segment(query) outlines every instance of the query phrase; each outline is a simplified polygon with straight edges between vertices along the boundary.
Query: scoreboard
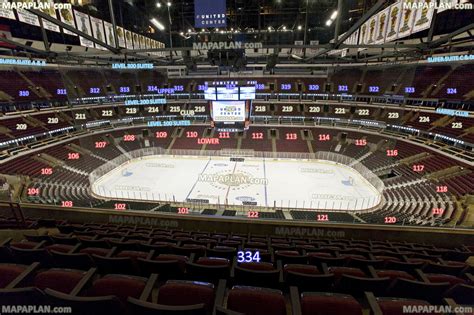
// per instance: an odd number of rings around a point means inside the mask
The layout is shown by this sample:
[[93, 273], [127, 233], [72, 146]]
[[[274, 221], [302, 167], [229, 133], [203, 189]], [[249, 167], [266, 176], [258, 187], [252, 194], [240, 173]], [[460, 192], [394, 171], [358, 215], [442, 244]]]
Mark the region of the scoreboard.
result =
[[208, 87], [204, 90], [204, 97], [209, 103], [212, 121], [211, 125], [221, 131], [239, 131], [247, 129], [249, 124], [249, 116], [252, 103], [251, 102], [255, 97], [255, 86], [214, 86]]

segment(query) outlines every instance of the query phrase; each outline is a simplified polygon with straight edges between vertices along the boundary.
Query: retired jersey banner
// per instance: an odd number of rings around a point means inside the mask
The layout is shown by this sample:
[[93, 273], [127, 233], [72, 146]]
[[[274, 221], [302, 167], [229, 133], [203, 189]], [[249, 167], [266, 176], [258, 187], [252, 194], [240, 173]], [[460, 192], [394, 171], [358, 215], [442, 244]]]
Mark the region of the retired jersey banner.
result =
[[38, 16], [23, 9], [17, 9], [16, 11], [18, 16], [18, 20], [24, 23], [25, 23], [39, 27], [40, 25], [39, 21]]
[[0, 0], [0, 17], [9, 19], [16, 20], [16, 18], [13, 10], [12, 9], [4, 8], [3, 4], [9, 1], [7, 0]]
[[[90, 24], [89, 15], [75, 10], [74, 9], [74, 13], [78, 30], [90, 36], [93, 36]], [[91, 41], [82, 37], [80, 37], [80, 42], [81, 46], [90, 47], [94, 47], [94, 43]]]
[[194, 0], [195, 18], [195, 27], [201, 28], [220, 27], [226, 27], [226, 0]]

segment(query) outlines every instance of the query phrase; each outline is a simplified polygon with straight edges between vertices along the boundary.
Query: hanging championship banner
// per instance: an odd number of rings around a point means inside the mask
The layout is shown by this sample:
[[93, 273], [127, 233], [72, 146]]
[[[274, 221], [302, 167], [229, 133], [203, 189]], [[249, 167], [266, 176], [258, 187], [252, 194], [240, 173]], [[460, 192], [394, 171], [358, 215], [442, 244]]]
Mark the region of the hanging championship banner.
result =
[[[73, 12], [74, 11], [70, 8], [63, 8], [58, 10], [60, 18], [60, 20], [64, 23], [69, 25], [77, 29], [74, 19]], [[76, 36], [78, 35], [65, 29], [63, 29], [64, 33], [70, 35]]]
[[139, 42], [139, 35], [135, 33], [132, 32], [131, 35], [132, 33], [133, 43], [133, 49], [140, 49]]
[[[150, 39], [150, 44], [149, 48], [151, 49], [155, 49], [156, 48], [156, 44], [154, 40]], [[154, 52], [149, 52], [150, 55], [155, 55], [158, 53]]]
[[130, 31], [126, 30], [125, 31], [125, 36], [126, 48], [129, 49], [133, 49], [133, 45], [132, 34]]
[[416, 11], [412, 6], [413, 4], [413, 0], [403, 0], [402, 7], [402, 12], [400, 24], [400, 28], [399, 29], [397, 38], [402, 38], [410, 35], [414, 32], [413, 31], [414, 18]]
[[113, 31], [113, 25], [110, 23], [106, 21], [103, 21], [104, 26], [106, 43], [111, 46], [115, 47], [115, 41]]
[[370, 19], [369, 19], [367, 35], [366, 34], [367, 38], [366, 43], [369, 44], [373, 44], [375, 41], [376, 34], [376, 30], [378, 19], [378, 15], [377, 15], [375, 16], [374, 16]]
[[413, 32], [417, 32], [422, 31], [429, 28], [434, 14], [435, 9], [433, 5], [435, 0], [427, 0], [423, 1], [425, 5], [421, 8], [417, 9], [416, 12], [414, 19], [414, 23]]
[[141, 35], [139, 35], [139, 45], [140, 49], [144, 49], [146, 48], [145, 41], [145, 37]]
[[385, 42], [393, 41], [397, 38], [400, 21], [402, 13], [402, 2], [400, 1], [389, 7], [389, 20], [385, 37]]
[[151, 39], [149, 38], [145, 38], [145, 49], [149, 49], [153, 48], [151, 46]]
[[386, 8], [378, 14], [376, 34], [375, 35], [375, 44], [379, 44], [384, 42], [385, 38], [386, 31], [389, 19], [389, 12], [390, 8]]
[[[102, 20], [91, 16], [90, 19], [92, 27], [93, 33], [93, 37], [98, 40], [105, 43], [106, 41], [104, 28]], [[95, 45], [97, 49], [106, 50], [106, 48], [100, 45], [96, 44]]]
[[348, 39], [347, 44], [350, 45], [357, 45], [359, 29], [357, 30], [352, 34], [351, 35]]
[[[73, 10], [74, 12], [77, 28], [80, 31], [90, 36], [93, 36], [90, 24], [89, 15], [78, 11], [77, 10]], [[80, 36], [80, 42], [81, 46], [90, 47], [94, 47], [94, 43], [91, 41]]]
[[16, 20], [16, 18], [13, 10], [8, 8], [5, 8], [7, 7], [3, 5], [9, 1], [7, 0], [0, 0], [0, 17], [9, 19]]
[[367, 21], [361, 26], [360, 31], [359, 44], [367, 44], [367, 40], [368, 36], [367, 37], [369, 25], [369, 21]]
[[[56, 11], [54, 8], [54, 1], [52, 0], [47, 0], [45, 1], [40, 1], [43, 3], [47, 2], [45, 3], [48, 5], [42, 6], [44, 7], [39, 10], [42, 12], [54, 18], [55, 19], [57, 19]], [[56, 32], [60, 33], [60, 27], [57, 25], [51, 22], [44, 19], [42, 21], [45, 29]], [[38, 0], [39, 3], [40, 0]]]
[[118, 38], [119, 46], [124, 48], [128, 46], [126, 46], [125, 33], [125, 29], [121, 27], [117, 27], [117, 36]]

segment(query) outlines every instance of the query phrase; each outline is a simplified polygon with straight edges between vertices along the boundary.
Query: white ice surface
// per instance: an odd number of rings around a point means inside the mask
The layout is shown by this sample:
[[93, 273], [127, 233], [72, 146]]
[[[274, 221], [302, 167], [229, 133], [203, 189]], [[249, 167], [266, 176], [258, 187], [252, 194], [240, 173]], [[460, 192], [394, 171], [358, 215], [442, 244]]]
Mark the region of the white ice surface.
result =
[[[150, 156], [129, 161], [101, 177], [92, 186], [92, 190], [97, 196], [135, 200], [161, 200], [181, 202], [190, 199], [207, 199], [212, 204], [224, 204], [241, 205], [243, 200], [256, 202], [258, 206], [300, 208], [355, 210], [371, 208], [380, 202], [381, 194], [355, 170], [347, 166], [328, 161], [318, 160], [305, 160], [246, 158], [244, 162], [232, 162], [226, 157], [164, 156]], [[352, 177], [352, 185], [346, 182]]]

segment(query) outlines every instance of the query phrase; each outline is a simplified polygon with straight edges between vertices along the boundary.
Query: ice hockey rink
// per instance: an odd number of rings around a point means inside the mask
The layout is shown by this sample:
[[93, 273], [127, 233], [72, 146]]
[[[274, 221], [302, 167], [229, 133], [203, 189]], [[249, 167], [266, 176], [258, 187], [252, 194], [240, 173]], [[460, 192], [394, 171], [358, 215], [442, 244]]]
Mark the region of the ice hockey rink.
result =
[[371, 208], [379, 204], [381, 199], [381, 194], [363, 177], [355, 170], [348, 166], [331, 161], [313, 160], [246, 158], [242, 161], [231, 161], [229, 157], [220, 157], [155, 155], [131, 160], [119, 166], [96, 180], [92, 185], [92, 191], [98, 197], [131, 200], [148, 200], [182, 202], [205, 202], [210, 204], [233, 205], [247, 205], [269, 207], [340, 210], [351, 210], [358, 211]]

